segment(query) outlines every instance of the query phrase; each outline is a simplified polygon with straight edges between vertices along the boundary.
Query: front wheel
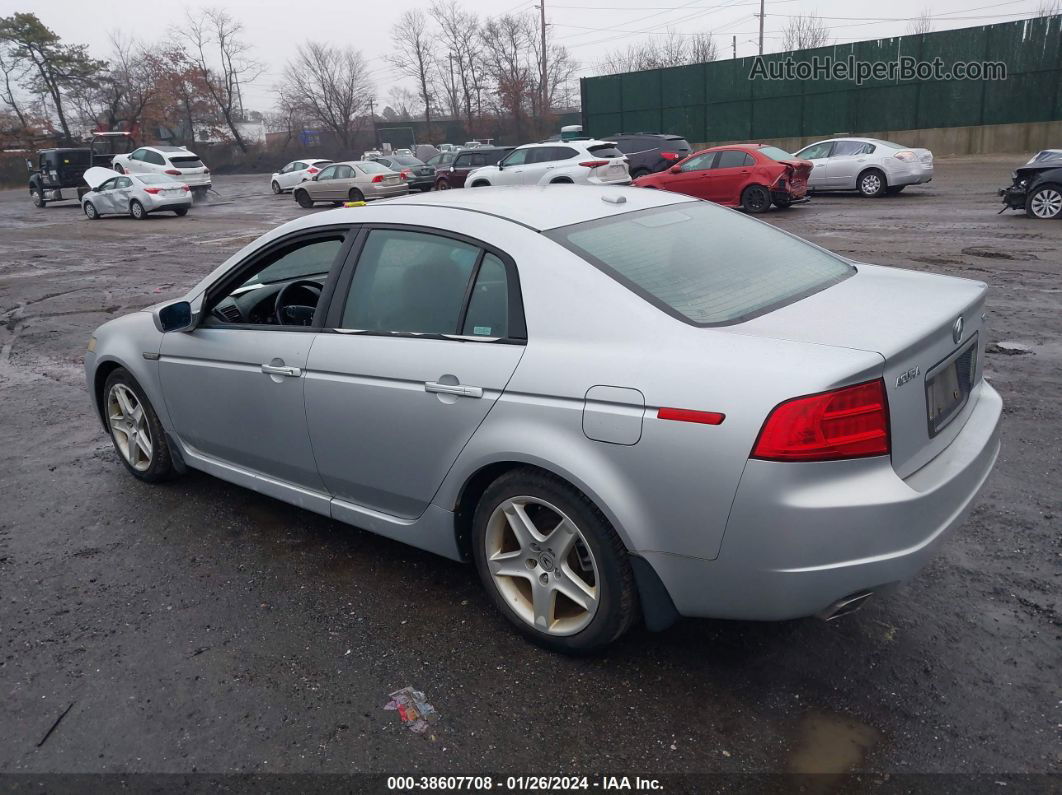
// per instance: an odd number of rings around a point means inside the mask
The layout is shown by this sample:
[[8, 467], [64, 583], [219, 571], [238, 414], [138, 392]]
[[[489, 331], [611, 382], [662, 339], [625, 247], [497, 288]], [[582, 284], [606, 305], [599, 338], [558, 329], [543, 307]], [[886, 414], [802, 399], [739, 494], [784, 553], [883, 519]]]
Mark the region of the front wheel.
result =
[[762, 213], [769, 209], [771, 205], [771, 197], [769, 192], [763, 185], [751, 185], [744, 190], [741, 197], [741, 205], [744, 210], [751, 214], [757, 214]]
[[887, 184], [884, 173], [876, 169], [871, 169], [860, 175], [858, 183], [858, 189], [860, 194], [865, 197], [874, 198], [885, 195]]
[[591, 652], [615, 641], [628, 629], [637, 614], [637, 592], [624, 545], [600, 510], [575, 488], [548, 473], [530, 469], [516, 469], [500, 477], [484, 492], [473, 517], [473, 545], [477, 571], [495, 607], [524, 635], [538, 644], [555, 651], [575, 654]]
[[43, 208], [46, 206], [46, 202], [40, 189], [34, 188], [36, 189], [31, 190], [31, 200], [34, 206], [38, 208]]
[[489, 187], [489, 183], [485, 181], [477, 181], [472, 183], [471, 188], [485, 187]]
[[435, 186], [435, 190], [449, 190], [451, 187], [448, 181], [444, 180], [440, 180]]
[[130, 215], [137, 220], [142, 220], [146, 218], [147, 213], [143, 205], [139, 201], [134, 199], [130, 204]]
[[1062, 187], [1054, 185], [1045, 185], [1037, 188], [1028, 196], [1026, 207], [1027, 215], [1039, 219], [1055, 219], [1062, 216]]
[[348, 200], [352, 202], [361, 202], [365, 201], [364, 196], [360, 190], [356, 188], [352, 188], [348, 194]]
[[273, 194], [281, 194], [281, 188], [279, 184], [275, 179], [271, 183], [271, 189]]
[[97, 210], [94, 205], [90, 202], [86, 202], [84, 206], [84, 212], [87, 217], [91, 220], [96, 220], [99, 218], [99, 214]]
[[295, 190], [295, 198], [300, 207], [307, 208], [313, 208], [314, 202], [305, 190]]
[[107, 377], [103, 392], [103, 406], [108, 427], [114, 446], [126, 468], [136, 477], [147, 482], [156, 482], [171, 477], [175, 471], [164, 431], [153, 408], [140, 387], [128, 371], [123, 368], [117, 368]]

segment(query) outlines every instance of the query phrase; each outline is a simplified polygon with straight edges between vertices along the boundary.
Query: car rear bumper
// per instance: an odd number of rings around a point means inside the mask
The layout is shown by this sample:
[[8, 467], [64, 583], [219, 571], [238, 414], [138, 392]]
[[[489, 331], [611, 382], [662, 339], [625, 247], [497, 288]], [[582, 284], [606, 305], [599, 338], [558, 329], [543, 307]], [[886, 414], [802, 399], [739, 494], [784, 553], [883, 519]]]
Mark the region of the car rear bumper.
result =
[[961, 432], [941, 454], [905, 480], [897, 476], [888, 458], [880, 457], [854, 461], [799, 464], [749, 460], [739, 485], [718, 557], [712, 560], [655, 552], [638, 553], [655, 569], [681, 615], [752, 620], [781, 620], [820, 614], [848, 597], [879, 590], [911, 578], [933, 557], [947, 532], [961, 523], [968, 514], [998, 455], [1002, 399], [986, 381], [977, 386], [977, 401]]
[[143, 198], [143, 202], [146, 209], [150, 212], [164, 210], [171, 210], [190, 207], [192, 204], [192, 199], [191, 192], [185, 192], [180, 196], [156, 196], [148, 194]]
[[404, 195], [409, 192], [409, 186], [406, 182], [401, 184], [385, 186], [383, 185], [372, 185], [367, 187], [363, 194], [367, 200], [383, 198], [387, 198]]
[[901, 168], [890, 171], [887, 175], [888, 185], [893, 186], [903, 186], [927, 183], [932, 180], [934, 173], [934, 168], [932, 163], [927, 164], [919, 162], [905, 165]]

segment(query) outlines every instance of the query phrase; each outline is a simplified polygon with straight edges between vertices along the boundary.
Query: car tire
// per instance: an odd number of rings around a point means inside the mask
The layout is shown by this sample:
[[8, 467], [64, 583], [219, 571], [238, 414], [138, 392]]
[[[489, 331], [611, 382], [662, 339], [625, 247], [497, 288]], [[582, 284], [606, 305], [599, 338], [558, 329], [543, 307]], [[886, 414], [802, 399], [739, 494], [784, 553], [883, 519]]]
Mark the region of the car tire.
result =
[[1062, 185], [1052, 184], [1046, 184], [1036, 187], [1028, 196], [1026, 202], [1026, 214], [1030, 217], [1044, 220], [1062, 218]]
[[282, 190], [279, 184], [275, 179], [271, 183], [271, 189], [273, 194], [276, 195], [281, 194]]
[[304, 190], [296, 190], [294, 193], [296, 202], [302, 207], [308, 209], [314, 207], [314, 202], [307, 192]]
[[562, 177], [551, 181], [549, 184], [554, 185], [569, 185], [574, 184], [570, 178], [566, 178]]
[[124, 175], [126, 172], [121, 164], [114, 164], [113, 170], [120, 174]]
[[180, 208], [174, 210], [175, 215], [179, 217], [185, 217], [188, 213], [188, 208]]
[[895, 195], [900, 193], [906, 188], [905, 184], [900, 186], [891, 186], [886, 188], [886, 195]]
[[766, 187], [759, 185], [750, 185], [742, 192], [741, 199], [741, 206], [744, 211], [751, 214], [759, 214], [767, 211], [770, 207], [772, 202], [770, 194]]
[[41, 190], [35, 187], [31, 192], [31, 200], [34, 206], [38, 208], [45, 208], [47, 203], [44, 198]]
[[143, 220], [147, 218], [147, 213], [142, 203], [135, 199], [130, 202], [129, 211], [131, 217], [137, 220]]
[[884, 196], [888, 187], [886, 178], [884, 173], [878, 169], [868, 169], [859, 175], [857, 182], [857, 188], [860, 195], [869, 198], [875, 198]]
[[446, 180], [439, 180], [435, 186], [435, 190], [447, 190], [451, 189], [450, 183]]
[[150, 402], [137, 382], [127, 370], [120, 367], [112, 371], [106, 380], [101, 397], [101, 402], [108, 430], [118, 456], [129, 472], [139, 479], [148, 482], [158, 482], [172, 477], [176, 472], [164, 430]]
[[[518, 631], [533, 642], [551, 650], [571, 654], [587, 654], [608, 645], [624, 634], [639, 614], [635, 582], [625, 546], [602, 512], [583, 494], [563, 480], [540, 470], [520, 467], [501, 476], [485, 490], [474, 512], [472, 530], [473, 552], [478, 574], [494, 605]], [[522, 528], [524, 517], [532, 523], [519, 542], [509, 516]], [[567, 541], [567, 552], [550, 546]], [[559, 538], [561, 524], [573, 529]], [[510, 569], [499, 559], [508, 554]], [[565, 595], [571, 593], [582, 601], [582, 605]]]
[[86, 216], [91, 220], [98, 220], [100, 216], [97, 210], [94, 205], [90, 202], [86, 202], [84, 206], [83, 210]]
[[364, 194], [358, 189], [354, 188], [349, 191], [348, 196], [348, 201], [355, 202], [361, 202], [365, 201]]

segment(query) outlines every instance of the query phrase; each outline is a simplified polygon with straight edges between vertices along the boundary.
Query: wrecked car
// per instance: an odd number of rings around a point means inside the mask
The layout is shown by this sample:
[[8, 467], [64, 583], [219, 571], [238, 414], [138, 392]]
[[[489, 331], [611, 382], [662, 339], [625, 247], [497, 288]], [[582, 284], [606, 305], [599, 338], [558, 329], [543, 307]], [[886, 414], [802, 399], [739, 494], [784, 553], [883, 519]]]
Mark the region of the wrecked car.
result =
[[1052, 150], [1044, 150], [1032, 158], [1025, 164], [1012, 173], [1012, 185], [997, 191], [1004, 205], [1000, 212], [1009, 209], [1024, 210], [1029, 216], [1040, 219], [1054, 219], [1062, 216], [1062, 151]]

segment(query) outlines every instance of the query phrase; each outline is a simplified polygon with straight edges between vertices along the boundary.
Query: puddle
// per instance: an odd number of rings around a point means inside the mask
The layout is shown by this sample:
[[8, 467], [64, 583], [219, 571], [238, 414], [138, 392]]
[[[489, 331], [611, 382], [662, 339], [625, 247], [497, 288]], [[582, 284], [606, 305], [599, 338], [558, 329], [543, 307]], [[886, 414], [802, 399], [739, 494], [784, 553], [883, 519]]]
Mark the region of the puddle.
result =
[[788, 761], [789, 772], [800, 774], [843, 774], [861, 767], [868, 752], [881, 741], [881, 735], [877, 730], [845, 716], [814, 712], [804, 716], [799, 725], [796, 739]]

